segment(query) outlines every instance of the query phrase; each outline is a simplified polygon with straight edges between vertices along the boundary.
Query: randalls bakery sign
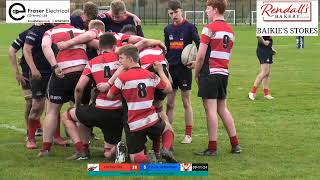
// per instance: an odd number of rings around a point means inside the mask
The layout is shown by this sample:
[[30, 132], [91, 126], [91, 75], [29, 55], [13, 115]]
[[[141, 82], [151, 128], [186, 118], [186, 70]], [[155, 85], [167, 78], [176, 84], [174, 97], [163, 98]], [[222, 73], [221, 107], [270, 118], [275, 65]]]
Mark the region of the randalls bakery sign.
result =
[[294, 1], [282, 0], [257, 0], [257, 25], [256, 34], [259, 36], [269, 35], [274, 36], [318, 36], [318, 0], [298, 0]]

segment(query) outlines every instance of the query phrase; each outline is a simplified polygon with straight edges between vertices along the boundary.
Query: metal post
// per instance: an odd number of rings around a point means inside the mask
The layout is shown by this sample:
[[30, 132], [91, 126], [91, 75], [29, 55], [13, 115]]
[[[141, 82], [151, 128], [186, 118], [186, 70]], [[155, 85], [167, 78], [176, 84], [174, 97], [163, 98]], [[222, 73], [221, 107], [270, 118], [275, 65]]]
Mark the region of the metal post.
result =
[[237, 27], [237, 4], [236, 0], [235, 1], [235, 24]]
[[250, 8], [249, 9], [250, 13], [249, 11], [250, 21], [250, 26], [252, 26], [252, 14], [251, 16], [252, 9], [251, 0], [250, 1]]
[[196, 24], [195, 21], [195, 0], [193, 2], [193, 24], [195, 25]]
[[158, 0], [156, 0], [156, 25], [158, 22]]
[[146, 13], [145, 12], [146, 8], [145, 10], [146, 2], [145, 1], [147, 0], [144, 0], [144, 4], [143, 11], [144, 13], [143, 18], [144, 16], [143, 21], [145, 26], [146, 22], [145, 20], [146, 18]]

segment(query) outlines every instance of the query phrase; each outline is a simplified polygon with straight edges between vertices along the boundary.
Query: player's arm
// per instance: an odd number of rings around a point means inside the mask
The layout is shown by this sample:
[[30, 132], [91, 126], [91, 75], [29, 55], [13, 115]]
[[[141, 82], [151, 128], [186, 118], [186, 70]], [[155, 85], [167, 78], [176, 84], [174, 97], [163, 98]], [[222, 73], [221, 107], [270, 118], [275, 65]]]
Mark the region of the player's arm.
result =
[[93, 40], [97, 37], [97, 33], [89, 30], [84, 33], [80, 34], [80, 35], [73, 38], [67, 41], [57, 43], [58, 48], [59, 50], [63, 50], [75, 45], [84, 44], [85, 44]]
[[99, 40], [95, 39], [93, 40], [92, 40], [89, 42], [87, 44], [88, 47], [98, 50], [99, 48]]
[[114, 83], [110, 89], [107, 94], [107, 98], [110, 98], [111, 99], [115, 97], [116, 95], [121, 93], [121, 88], [122, 90], [123, 84], [122, 82], [119, 78], [118, 76], [114, 82]]
[[[32, 51], [33, 45], [32, 45], [27, 42], [28, 36], [27, 34], [26, 41], [24, 44], [23, 53], [26, 61], [30, 69], [31, 73], [33, 79], [39, 79], [41, 78], [41, 74], [37, 68], [34, 62], [32, 55]], [[30, 37], [28, 38], [32, 38], [34, 37]]]
[[128, 37], [128, 43], [133, 44], [135, 44], [144, 39], [143, 37], [133, 35], [130, 35], [129, 39]]
[[116, 79], [121, 73], [125, 71], [124, 67], [121, 65], [114, 73], [110, 79], [105, 83], [101, 83], [97, 85], [98, 90], [101, 92], [106, 92], [111, 88], [114, 83]]
[[200, 39], [199, 36], [198, 31], [195, 25], [192, 25], [192, 39], [196, 45], [199, 50], [200, 43]]
[[128, 11], [126, 11], [126, 14], [132, 17], [133, 17], [134, 22], [136, 26], [139, 25], [141, 25], [141, 21], [139, 17], [136, 15]]
[[200, 44], [198, 52], [196, 59], [195, 66], [195, 78], [197, 82], [198, 80], [199, 74], [204, 62], [205, 57], [208, 46], [207, 44], [201, 43]]
[[64, 75], [62, 71], [58, 65], [53, 51], [51, 47], [52, 45], [52, 40], [50, 36], [45, 34], [43, 37], [42, 42], [42, 50], [46, 58], [50, 64], [55, 74], [60, 78], [64, 77]]
[[144, 39], [140, 41], [135, 44], [134, 44], [138, 49], [139, 51], [143, 49], [144, 48], [154, 46], [159, 46], [165, 51], [166, 51], [166, 47], [160, 40], [148, 39]]
[[8, 51], [9, 60], [12, 68], [15, 74], [15, 77], [18, 82], [19, 86], [21, 84], [25, 84], [26, 82], [25, 83], [26, 78], [22, 76], [19, 70], [17, 63], [16, 53], [18, 52], [18, 49], [17, 49], [12, 46], [11, 45]]
[[165, 86], [160, 88], [163, 89], [164, 94], [165, 93], [169, 93], [172, 92], [172, 88], [170, 80], [168, 79], [163, 70], [163, 67], [161, 63], [157, 62], [155, 62], [153, 66], [154, 68], [158, 73], [161, 81], [159, 82], [158, 83], [164, 82]]
[[259, 43], [264, 45], [267, 46], [270, 44], [270, 41], [264, 40], [262, 36], [257, 36], [258, 42]]
[[90, 78], [86, 75], [81, 75], [81, 76], [76, 86], [74, 94], [75, 100], [75, 106], [76, 108], [80, 106], [81, 104], [81, 100], [83, 96], [84, 89], [85, 89], [90, 80]]

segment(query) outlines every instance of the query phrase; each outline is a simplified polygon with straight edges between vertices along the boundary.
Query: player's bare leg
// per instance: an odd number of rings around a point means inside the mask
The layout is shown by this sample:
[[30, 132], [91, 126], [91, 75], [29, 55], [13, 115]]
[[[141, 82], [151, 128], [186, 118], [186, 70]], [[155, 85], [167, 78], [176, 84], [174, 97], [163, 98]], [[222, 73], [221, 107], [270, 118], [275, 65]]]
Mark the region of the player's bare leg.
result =
[[191, 92], [192, 91], [189, 90], [185, 91], [181, 91], [181, 96], [183, 104], [184, 109], [185, 125], [185, 134], [184, 138], [181, 142], [181, 143], [186, 144], [188, 144], [192, 142], [192, 126], [193, 116], [193, 112], [191, 104], [190, 96]]
[[45, 102], [45, 98], [33, 98], [32, 101], [32, 105], [28, 118], [28, 139], [26, 143], [26, 147], [29, 149], [34, 149], [37, 147], [35, 142], [35, 133], [39, 123], [41, 115], [43, 111]]
[[115, 158], [116, 152], [116, 145], [110, 144], [106, 142], [105, 141], [104, 150], [104, 156], [107, 160], [111, 160]]
[[226, 130], [227, 130], [229, 136], [231, 147], [231, 153], [240, 153], [241, 151], [239, 144], [235, 126], [234, 120], [230, 112], [227, 107], [226, 99], [222, 100], [217, 100], [217, 111], [222, 120]]
[[168, 117], [168, 119], [171, 125], [173, 123], [174, 115], [175, 99], [177, 90], [173, 90], [173, 92], [172, 93], [168, 93], [167, 96], [167, 104], [166, 113]]
[[[32, 99], [31, 90], [23, 90], [24, 97], [25, 101], [25, 107], [24, 116], [26, 125], [27, 135], [28, 133], [28, 116], [29, 116], [32, 105]], [[26, 142], [28, 139], [28, 134], [26, 137]]]
[[268, 64], [261, 64], [260, 66], [261, 70], [259, 74], [257, 76], [254, 83], [253, 87], [252, 87], [250, 92], [249, 93], [249, 99], [254, 100], [255, 100], [256, 94], [256, 92], [263, 79], [269, 74], [269, 69], [270, 65]]
[[165, 127], [162, 134], [162, 143], [163, 147], [160, 152], [162, 158], [164, 158], [167, 162], [172, 163], [177, 163], [177, 161], [173, 155], [172, 151], [170, 151], [170, 150], [173, 145], [174, 135], [172, 127], [172, 125], [166, 121], [164, 121], [165, 123]]
[[209, 140], [207, 149], [203, 151], [195, 153], [195, 155], [206, 156], [215, 156], [217, 151], [217, 147], [218, 127], [217, 106], [217, 100], [215, 99], [203, 99], [203, 104], [206, 114], [207, 118], [207, 122], [208, 134]]
[[77, 126], [77, 122], [79, 122], [75, 114], [75, 108], [70, 109], [64, 113], [62, 120], [66, 128], [66, 130], [73, 141], [75, 146], [75, 149], [76, 153], [66, 159], [70, 160], [83, 160], [88, 159], [88, 158], [85, 153], [85, 147], [82, 142], [80, 137], [79, 130]]
[[42, 149], [39, 154], [40, 157], [47, 156], [49, 151], [50, 151], [53, 141], [53, 137], [54, 133], [56, 130], [58, 120], [61, 108], [63, 104], [57, 104], [47, 101], [47, 108], [46, 115], [43, 127], [44, 134], [43, 132], [43, 144]]
[[269, 86], [269, 78], [271, 69], [271, 65], [269, 64], [267, 65], [269, 66], [266, 76], [263, 78], [262, 83], [263, 87], [264, 95], [265, 98], [270, 100], [275, 98], [270, 95]]

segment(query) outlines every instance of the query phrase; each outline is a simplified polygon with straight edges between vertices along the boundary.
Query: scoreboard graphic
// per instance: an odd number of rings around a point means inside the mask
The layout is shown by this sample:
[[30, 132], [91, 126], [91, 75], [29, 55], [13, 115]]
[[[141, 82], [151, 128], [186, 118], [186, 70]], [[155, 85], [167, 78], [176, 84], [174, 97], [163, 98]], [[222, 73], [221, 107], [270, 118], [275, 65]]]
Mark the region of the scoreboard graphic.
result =
[[88, 176], [208, 176], [208, 163], [173, 163], [151, 164], [111, 164], [101, 163], [99, 164], [88, 164], [87, 168]]

